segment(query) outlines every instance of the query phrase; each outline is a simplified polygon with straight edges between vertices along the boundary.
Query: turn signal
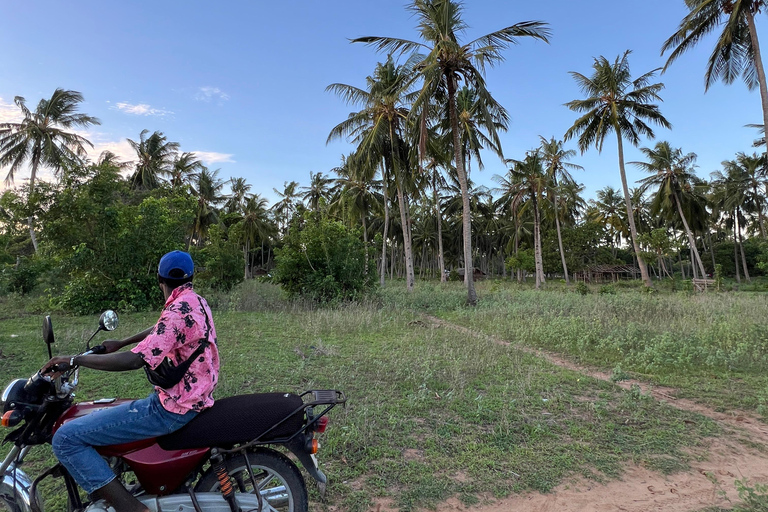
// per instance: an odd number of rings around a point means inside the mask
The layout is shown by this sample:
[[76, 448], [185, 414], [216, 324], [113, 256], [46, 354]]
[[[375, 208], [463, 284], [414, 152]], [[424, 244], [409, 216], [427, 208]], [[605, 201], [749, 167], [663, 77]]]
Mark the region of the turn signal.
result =
[[312, 441], [310, 453], [312, 454], [316, 454], [318, 452], [319, 448], [319, 444], [317, 439], [313, 439]]
[[329, 418], [327, 416], [323, 416], [319, 418], [315, 424], [314, 429], [317, 433], [321, 433], [325, 432], [326, 429], [329, 422]]
[[22, 416], [20, 412], [16, 410], [11, 410], [4, 413], [0, 421], [0, 425], [4, 427], [12, 427], [20, 423]]

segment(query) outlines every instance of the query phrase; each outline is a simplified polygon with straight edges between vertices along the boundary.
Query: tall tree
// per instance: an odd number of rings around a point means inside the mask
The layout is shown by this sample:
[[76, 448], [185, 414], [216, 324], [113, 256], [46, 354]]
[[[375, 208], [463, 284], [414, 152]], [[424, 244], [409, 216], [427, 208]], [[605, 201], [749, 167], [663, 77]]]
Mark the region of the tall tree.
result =
[[231, 178], [229, 182], [230, 186], [230, 193], [227, 198], [224, 208], [227, 213], [243, 213], [247, 202], [249, 201], [248, 194], [253, 185], [246, 183], [245, 178], [240, 177], [238, 178]]
[[418, 20], [422, 42], [389, 37], [371, 36], [353, 39], [353, 42], [360, 42], [372, 45], [380, 52], [420, 52], [426, 55], [417, 68], [424, 80], [422, 91], [414, 106], [414, 111], [426, 115], [426, 106], [434, 97], [443, 97], [447, 99], [454, 155], [454, 162], [460, 185], [463, 203], [462, 218], [463, 248], [465, 267], [465, 283], [468, 293], [468, 303], [475, 304], [477, 299], [473, 278], [472, 237], [470, 199], [466, 173], [461, 152], [461, 134], [456, 99], [458, 83], [461, 79], [476, 92], [482, 114], [484, 127], [495, 145], [500, 146], [497, 131], [491, 112], [503, 110], [487, 90], [484, 75], [485, 67], [503, 62], [503, 51], [523, 37], [531, 37], [548, 42], [549, 32], [547, 24], [539, 21], [522, 22], [485, 35], [466, 43], [460, 42], [460, 36], [468, 27], [462, 17], [463, 3], [453, 0], [414, 0], [410, 8]]
[[196, 176], [196, 180], [192, 187], [192, 193], [197, 202], [197, 206], [195, 216], [192, 232], [187, 244], [187, 249], [194, 238], [198, 245], [201, 245], [209, 227], [218, 222], [218, 215], [216, 207], [226, 199], [222, 193], [225, 182], [217, 177], [219, 170], [211, 171], [204, 167]]
[[576, 170], [576, 169], [583, 170], [583, 167], [569, 162], [576, 154], [576, 150], [566, 150], [562, 141], [559, 141], [553, 137], [548, 140], [540, 135], [540, 152], [543, 163], [552, 183], [550, 191], [554, 208], [554, 215], [559, 248], [566, 284], [569, 285], [570, 281], [562, 239], [559, 210], [559, 204], [557, 192], [560, 184], [573, 183], [573, 179], [569, 172], [569, 169]]
[[[28, 164], [30, 169], [28, 201], [32, 201], [38, 171], [42, 167], [51, 168], [55, 174], [67, 163], [80, 164], [87, 154], [86, 147], [94, 147], [87, 139], [71, 131], [74, 128], [84, 128], [101, 123], [97, 118], [78, 112], [79, 105], [83, 100], [82, 94], [76, 91], [57, 88], [49, 99], [41, 99], [34, 111], [29, 110], [24, 97], [16, 96], [14, 101], [21, 111], [24, 119], [18, 123], [0, 123], [0, 167], [10, 166], [5, 183], [13, 183], [15, 175], [23, 165]], [[34, 229], [34, 220], [32, 216], [27, 219], [33, 247], [37, 252], [37, 242]]]
[[578, 136], [578, 146], [583, 154], [592, 144], [601, 152], [606, 135], [612, 132], [617, 136], [619, 167], [633, 247], [640, 269], [642, 278], [646, 286], [653, 286], [640, 251], [630, 194], [625, 170], [623, 140], [626, 139], [635, 146], [639, 144], [641, 136], [654, 137], [654, 133], [647, 121], [671, 129], [671, 125], [661, 113], [657, 105], [651, 102], [661, 101], [659, 93], [665, 86], [661, 83], [650, 83], [657, 70], [651, 71], [633, 80], [631, 74], [628, 59], [630, 51], [626, 52], [612, 63], [602, 56], [595, 59], [593, 66], [594, 71], [591, 78], [576, 72], [570, 73], [587, 97], [581, 100], [575, 100], [565, 104], [572, 110], [583, 114], [565, 134], [565, 141]]
[[132, 189], [151, 190], [158, 187], [162, 176], [171, 174], [179, 144], [175, 142], [169, 142], [162, 132], [156, 131], [147, 137], [149, 130], [145, 129], [140, 134], [139, 142], [127, 138], [128, 142], [137, 154], [137, 160], [134, 173], [130, 178]]
[[310, 172], [310, 185], [300, 189], [303, 193], [301, 196], [302, 200], [306, 201], [308, 208], [316, 212], [320, 211], [320, 206], [323, 200], [326, 200], [329, 192], [329, 186], [333, 183], [333, 179], [324, 175], [322, 172], [314, 173]]
[[295, 181], [288, 182], [284, 182], [283, 193], [275, 188], [272, 189], [280, 199], [272, 206], [272, 210], [278, 223], [278, 227], [283, 230], [287, 230], [288, 224], [290, 217], [296, 208], [296, 204], [299, 200], [298, 188], [299, 184]]
[[[350, 113], [348, 119], [334, 127], [328, 137], [328, 142], [336, 138], [345, 137], [358, 144], [357, 153], [359, 160], [368, 162], [370, 167], [382, 161], [385, 167], [383, 175], [385, 190], [387, 185], [387, 178], [391, 178], [396, 186], [403, 236], [406, 272], [406, 286], [409, 291], [413, 290], [415, 282], [408, 203], [407, 187], [411, 181], [409, 147], [405, 139], [408, 128], [406, 124], [410, 113], [409, 108], [412, 98], [411, 90], [414, 80], [413, 67], [415, 62], [412, 58], [405, 65], [396, 65], [390, 55], [385, 63], [379, 63], [371, 76], [367, 77], [367, 90], [344, 84], [331, 84], [326, 89], [339, 95], [348, 103], [360, 104], [363, 108], [359, 111]], [[384, 217], [388, 217], [387, 209]]]
[[[674, 148], [666, 141], [659, 141], [653, 149], [645, 147], [640, 149], [646, 158], [647, 162], [629, 162], [652, 175], [640, 181], [645, 190], [650, 187], [657, 188], [651, 207], [651, 214], [656, 215], [674, 210], [681, 221], [701, 276], [706, 276], [706, 272], [697, 247], [694, 236], [684, 211], [684, 202], [689, 206], [698, 202], [692, 197], [693, 185], [697, 178], [694, 173], [696, 154], [692, 153], [684, 154], [680, 148]], [[700, 215], [704, 214], [704, 205], [699, 202], [696, 213]]]
[[661, 53], [672, 50], [665, 66], [665, 70], [682, 54], [695, 46], [710, 33], [721, 29], [708, 63], [705, 75], [705, 91], [718, 79], [731, 85], [740, 75], [750, 90], [759, 87], [762, 108], [763, 126], [768, 126], [768, 88], [755, 21], [755, 15], [759, 14], [768, 4], [767, 0], [684, 0], [690, 11], [682, 20], [676, 32], [663, 44]]
[[184, 152], [175, 155], [171, 166], [168, 172], [169, 183], [174, 190], [178, 190], [183, 186], [190, 183], [196, 172], [201, 171], [204, 166], [194, 153], [190, 152]]

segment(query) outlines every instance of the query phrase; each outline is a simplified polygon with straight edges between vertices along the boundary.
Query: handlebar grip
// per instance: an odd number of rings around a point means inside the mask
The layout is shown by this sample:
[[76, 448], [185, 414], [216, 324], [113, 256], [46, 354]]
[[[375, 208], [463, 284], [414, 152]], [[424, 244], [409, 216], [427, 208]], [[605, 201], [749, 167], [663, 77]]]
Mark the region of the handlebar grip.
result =
[[44, 373], [43, 371], [44, 374], [51, 373], [62, 372], [66, 371], [70, 369], [70, 365], [67, 363], [60, 363], [49, 367]]
[[106, 352], [106, 347], [103, 345], [97, 345], [93, 347], [92, 347], [90, 351], [90, 353], [97, 354], [105, 354]]

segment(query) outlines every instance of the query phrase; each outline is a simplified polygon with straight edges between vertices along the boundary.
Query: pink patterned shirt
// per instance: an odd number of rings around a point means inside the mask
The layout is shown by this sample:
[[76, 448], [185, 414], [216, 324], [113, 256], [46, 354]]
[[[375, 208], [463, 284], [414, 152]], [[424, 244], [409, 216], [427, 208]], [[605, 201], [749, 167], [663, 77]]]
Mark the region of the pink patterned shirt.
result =
[[167, 357], [174, 366], [188, 359], [198, 347], [200, 342], [207, 339], [210, 343], [191, 365], [181, 382], [167, 390], [156, 386], [161, 403], [166, 410], [178, 414], [184, 414], [190, 410], [201, 411], [213, 405], [214, 401], [212, 394], [218, 381], [219, 363], [216, 333], [210, 309], [206, 301], [193, 291], [192, 284], [188, 283], [174, 289], [167, 301], [159, 319], [148, 336], [131, 350], [143, 358], [150, 369], [155, 370]]

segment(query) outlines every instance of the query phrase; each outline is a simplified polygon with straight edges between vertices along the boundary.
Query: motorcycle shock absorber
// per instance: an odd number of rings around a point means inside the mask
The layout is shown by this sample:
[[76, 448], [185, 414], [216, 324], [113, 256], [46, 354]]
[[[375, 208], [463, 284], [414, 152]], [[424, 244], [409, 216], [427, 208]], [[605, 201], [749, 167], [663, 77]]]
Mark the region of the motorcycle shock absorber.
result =
[[223, 457], [214, 449], [212, 452], [211, 460], [214, 473], [215, 473], [220, 486], [220, 490], [224, 498], [227, 502], [232, 512], [242, 512], [235, 498], [235, 491]]

